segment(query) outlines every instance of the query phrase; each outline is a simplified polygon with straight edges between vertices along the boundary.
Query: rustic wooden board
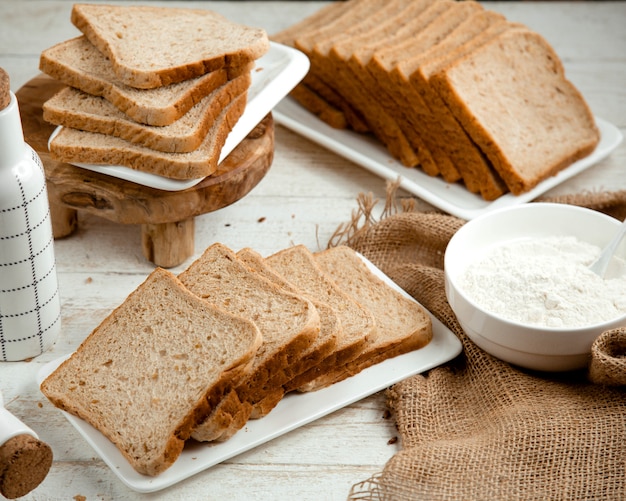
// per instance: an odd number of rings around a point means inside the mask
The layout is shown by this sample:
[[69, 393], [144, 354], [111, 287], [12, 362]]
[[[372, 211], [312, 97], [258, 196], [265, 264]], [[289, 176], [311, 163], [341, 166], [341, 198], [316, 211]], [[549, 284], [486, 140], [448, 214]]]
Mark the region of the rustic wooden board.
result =
[[118, 223], [142, 225], [144, 253], [148, 259], [161, 266], [170, 267], [178, 264], [193, 252], [193, 218], [225, 207], [239, 200], [249, 193], [267, 173], [272, 163], [274, 152], [274, 126], [271, 114], [267, 115], [219, 166], [215, 174], [206, 178], [193, 188], [175, 192], [165, 191], [143, 186], [53, 160], [48, 151], [47, 142], [55, 127], [42, 119], [42, 104], [64, 85], [45, 75], [39, 75], [28, 82], [16, 92], [20, 107], [25, 139], [40, 156], [45, 168], [55, 236], [59, 238], [70, 235], [76, 228], [77, 212], [85, 211]]

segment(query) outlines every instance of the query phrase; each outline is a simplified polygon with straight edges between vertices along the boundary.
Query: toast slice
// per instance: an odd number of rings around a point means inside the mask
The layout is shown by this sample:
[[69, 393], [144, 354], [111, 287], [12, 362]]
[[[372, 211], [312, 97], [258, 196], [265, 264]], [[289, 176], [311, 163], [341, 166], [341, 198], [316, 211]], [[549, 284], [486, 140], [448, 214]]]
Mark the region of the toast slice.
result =
[[432, 323], [428, 314], [419, 304], [408, 299], [372, 273], [355, 251], [345, 246], [338, 246], [314, 254], [315, 260], [323, 271], [330, 276], [339, 287], [349, 294], [373, 314], [377, 325], [376, 335], [371, 337], [359, 356], [342, 366], [335, 367], [299, 389], [303, 391], [311, 391], [323, 388], [356, 374], [364, 369], [389, 358], [421, 348], [428, 344], [432, 338]]
[[560, 59], [543, 37], [529, 30], [507, 30], [439, 71], [431, 79], [440, 95], [468, 134], [480, 147], [513, 194], [517, 195], [529, 191], [544, 179], [555, 174], [575, 161], [591, 153], [598, 143], [600, 136], [593, 116], [586, 102], [574, 85], [566, 78]]
[[83, 35], [59, 43], [42, 51], [40, 56], [39, 67], [41, 71], [67, 85], [92, 95], [105, 98], [134, 121], [148, 125], [159, 126], [169, 125], [180, 118], [202, 99], [229, 80], [253, 70], [254, 63], [238, 67], [219, 69], [185, 81], [153, 89], [137, 89], [123, 84], [114, 73], [111, 62]]
[[[179, 276], [182, 283], [196, 295], [226, 310], [253, 320], [259, 328], [263, 337], [263, 342], [256, 355], [250, 375], [234, 389], [240, 402], [251, 406], [265, 397], [267, 392], [288, 379], [290, 366], [295, 361], [317, 340], [320, 330], [320, 317], [313, 303], [304, 297], [287, 292], [250, 269], [238, 259], [235, 253], [224, 245], [216, 243], [211, 246]], [[197, 441], [214, 441], [225, 430], [212, 424], [212, 419], [222, 419], [227, 404], [225, 400], [222, 408], [217, 410], [195, 429], [192, 435]], [[242, 420], [245, 425], [247, 418]]]
[[253, 322], [221, 310], [192, 294], [169, 272], [158, 268], [88, 336], [73, 354], [42, 382], [41, 390], [54, 405], [87, 421], [112, 441], [137, 472], [154, 476], [166, 470], [177, 458], [191, 432], [230, 388], [238, 384], [261, 344], [261, 334]]
[[70, 128], [63, 128], [50, 142], [49, 146], [52, 158], [58, 161], [69, 163], [79, 163], [99, 165], [117, 165], [174, 179], [196, 179], [209, 176], [217, 170], [220, 154], [228, 135], [245, 110], [247, 93], [243, 93], [231, 101], [221, 112], [197, 149], [187, 153], [175, 153], [161, 152], [113, 136]]
[[211, 10], [129, 5], [129, 6], [96, 4], [74, 4], [71, 14], [71, 21], [111, 62], [113, 70], [121, 82], [132, 87], [149, 89], [172, 84], [203, 75], [214, 70], [245, 65], [263, 56], [269, 49], [269, 38], [264, 30], [234, 23]]
[[415, 166], [420, 162], [419, 157], [386, 109], [378, 105], [377, 99], [360, 86], [354, 86], [351, 79], [346, 79], [341, 71], [337, 71], [329, 57], [329, 53], [334, 44], [343, 39], [372, 31], [375, 27], [397, 9], [406, 4], [408, 0], [394, 0], [390, 2], [382, 0], [367, 0], [354, 4], [350, 12], [319, 29], [297, 38], [294, 45], [308, 55], [311, 62], [312, 73], [336, 91], [349, 106], [363, 118], [368, 127], [387, 148], [393, 156], [406, 166]]
[[43, 116], [46, 121], [53, 124], [85, 131], [98, 133], [123, 139], [131, 143], [155, 150], [170, 153], [183, 153], [196, 150], [202, 143], [222, 111], [234, 98], [243, 94], [250, 88], [251, 75], [247, 73], [226, 82], [204, 98], [183, 116], [171, 124], [164, 126], [153, 126], [141, 124], [131, 119], [104, 98], [90, 95], [71, 87], [64, 88], [43, 104]]
[[338, 314], [342, 327], [342, 337], [339, 341], [333, 353], [313, 368], [291, 379], [284, 387], [286, 392], [295, 390], [308, 383], [322, 374], [333, 371], [335, 367], [344, 365], [359, 356], [363, 349], [371, 343], [373, 338], [378, 337], [378, 328], [374, 315], [365, 307], [332, 279], [318, 264], [310, 251], [302, 245], [298, 245], [280, 251], [266, 258], [267, 262], [271, 268], [300, 290], [306, 296], [329, 305]]

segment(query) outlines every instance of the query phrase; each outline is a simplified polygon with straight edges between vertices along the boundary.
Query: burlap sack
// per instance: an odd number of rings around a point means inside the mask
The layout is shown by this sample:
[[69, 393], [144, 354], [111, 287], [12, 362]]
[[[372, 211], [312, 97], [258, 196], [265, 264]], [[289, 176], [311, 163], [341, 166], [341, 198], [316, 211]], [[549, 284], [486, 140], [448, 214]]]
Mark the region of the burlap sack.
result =
[[[402, 450], [389, 461], [382, 472], [354, 486], [349, 495], [349, 500], [611, 500], [626, 499], [626, 396], [624, 388], [625, 373], [626, 336], [621, 328], [605, 335], [610, 341], [598, 341], [589, 375], [585, 372], [549, 375], [525, 372], [486, 354], [465, 336], [444, 296], [443, 259], [446, 243], [464, 221], [444, 214], [411, 212], [411, 200], [404, 202], [400, 211], [394, 203], [394, 186], [379, 222], [373, 219], [372, 209], [376, 202], [369, 197], [360, 197], [360, 206], [351, 223], [341, 229], [328, 245], [347, 244], [366, 256], [449, 327], [462, 340], [463, 353], [450, 363], [404, 381], [387, 390], [388, 404], [396, 420]], [[545, 200], [583, 205], [624, 218], [626, 193], [589, 195]]]

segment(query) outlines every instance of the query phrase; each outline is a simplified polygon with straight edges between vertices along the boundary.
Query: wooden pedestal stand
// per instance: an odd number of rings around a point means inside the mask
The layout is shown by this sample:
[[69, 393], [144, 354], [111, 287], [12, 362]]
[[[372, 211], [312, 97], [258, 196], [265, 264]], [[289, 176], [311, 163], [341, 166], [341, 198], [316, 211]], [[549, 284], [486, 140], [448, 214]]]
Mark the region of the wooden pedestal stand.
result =
[[54, 236], [59, 239], [71, 235], [77, 227], [77, 213], [83, 211], [123, 224], [136, 224], [141, 226], [143, 252], [145, 257], [156, 265], [167, 268], [178, 265], [194, 253], [194, 217], [226, 207], [245, 196], [266, 174], [272, 164], [274, 148], [274, 128], [272, 116], [268, 115], [220, 165], [217, 172], [194, 187], [178, 192], [161, 191], [51, 160], [47, 145], [48, 139], [55, 127], [42, 120], [42, 104], [64, 85], [44, 74], [31, 80], [16, 93], [20, 107], [25, 139], [40, 156], [46, 172], [48, 194], [50, 203]]

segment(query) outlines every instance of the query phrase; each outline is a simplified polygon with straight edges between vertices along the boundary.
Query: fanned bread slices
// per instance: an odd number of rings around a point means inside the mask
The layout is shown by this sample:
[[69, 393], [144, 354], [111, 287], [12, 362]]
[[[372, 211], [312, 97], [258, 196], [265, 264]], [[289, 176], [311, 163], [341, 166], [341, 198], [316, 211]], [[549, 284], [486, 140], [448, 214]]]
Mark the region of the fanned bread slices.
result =
[[135, 144], [114, 136], [68, 128], [62, 128], [49, 144], [50, 152], [56, 160], [69, 163], [79, 163], [99, 165], [117, 165], [174, 179], [196, 179], [209, 176], [216, 171], [221, 151], [228, 135], [245, 110], [247, 96], [245, 92], [226, 105], [217, 117], [198, 148], [189, 152], [181, 153], [161, 152], [139, 144]]
[[198, 149], [222, 111], [235, 97], [243, 95], [249, 88], [251, 79], [250, 74], [246, 73], [225, 83], [206, 96], [179, 119], [169, 125], [159, 127], [141, 124], [131, 119], [104, 98], [91, 95], [70, 87], [64, 88], [43, 104], [43, 118], [48, 122], [60, 126], [117, 137], [138, 145], [155, 150], [170, 153], [185, 153]]
[[[583, 97], [564, 76], [558, 56], [546, 41], [526, 27], [512, 23], [474, 1], [432, 0], [394, 0], [380, 4], [375, 0], [348, 0], [321, 11], [270, 37], [304, 51], [311, 60], [310, 72], [291, 95], [303, 106], [333, 127], [372, 133], [398, 162], [451, 183], [462, 182], [469, 191], [490, 202], [507, 193], [518, 195], [529, 191], [539, 183], [592, 152], [600, 140], [595, 121]], [[558, 88], [564, 93], [554, 100], [551, 89]], [[521, 39], [533, 39], [532, 43], [524, 44]]]
[[87, 337], [77, 350], [42, 382], [41, 391], [56, 406], [88, 422], [108, 437], [139, 473], [154, 476], [166, 470], [179, 457], [186, 439], [219, 442], [228, 440], [251, 420], [266, 417], [288, 392], [318, 390], [353, 375], [377, 363], [425, 346], [433, 337], [430, 318], [418, 303], [411, 301], [373, 274], [356, 252], [345, 246], [314, 253], [299, 244], [264, 258], [249, 247], [236, 252], [216, 242], [177, 277], [159, 267]]
[[328, 304], [338, 315], [341, 322], [343, 334], [334, 351], [318, 365], [299, 375], [290, 380], [284, 387], [286, 392], [295, 390], [309, 383], [317, 377], [345, 364], [359, 356], [372, 339], [378, 335], [376, 320], [372, 312], [350, 295], [346, 289], [341, 287], [330, 278], [316, 262], [312, 253], [305, 246], [299, 245], [278, 252], [267, 257], [266, 260], [270, 267], [309, 297], [314, 298], [318, 301]]
[[[278, 403], [286, 391], [286, 387], [302, 376], [308, 381], [311, 377], [306, 376], [312, 369], [317, 368], [333, 353], [346, 352], [345, 346], [349, 346], [344, 335], [340, 316], [331, 305], [288, 281], [285, 277], [276, 272], [260, 254], [250, 248], [244, 248], [237, 252], [237, 257], [246, 265], [257, 273], [284, 289], [296, 294], [301, 294], [311, 300], [318, 312], [320, 319], [320, 332], [318, 338], [308, 349], [303, 352], [299, 363], [296, 368], [290, 368], [284, 373], [289, 383], [284, 383], [285, 378], [281, 375], [277, 381], [270, 380], [269, 385], [273, 385], [276, 389], [275, 391], [258, 402], [252, 407], [251, 418], [256, 419], [264, 416]], [[361, 333], [367, 334], [366, 327]], [[353, 347], [357, 343], [352, 343]]]
[[[297, 368], [301, 361], [301, 356], [318, 338], [320, 330], [320, 320], [318, 312], [312, 302], [302, 296], [288, 292], [256, 273], [241, 262], [233, 251], [220, 244], [213, 244], [179, 276], [182, 283], [196, 295], [226, 310], [249, 318], [257, 324], [263, 337], [263, 343], [257, 353], [251, 373], [235, 390], [241, 403], [251, 406], [265, 397], [270, 380], [275, 384], [281, 384], [289, 378], [288, 371]], [[215, 440], [220, 437], [211, 421], [224, 419], [222, 410], [218, 407], [210, 416], [194, 430], [192, 436], [199, 441]]]
[[217, 13], [208, 10], [145, 6], [120, 6], [89, 4], [74, 4], [71, 15], [71, 21], [111, 62], [115, 73], [122, 82], [132, 87], [149, 89], [187, 80], [221, 68], [245, 65], [269, 51], [269, 40], [264, 30], [233, 23]]
[[261, 343], [260, 331], [253, 322], [219, 309], [189, 292], [173, 274], [158, 268], [88, 336], [73, 354], [42, 382], [41, 389], [53, 404], [87, 421], [113, 442], [137, 472], [153, 476], [165, 470], [176, 460], [192, 430], [221, 399], [223, 394], [240, 381]]
[[405, 297], [371, 272], [357, 254], [349, 247], [339, 246], [314, 254], [316, 261], [322, 270], [329, 275], [338, 286], [349, 294], [360, 304], [373, 314], [376, 324], [376, 331], [358, 356], [345, 364], [333, 368], [299, 389], [309, 391], [320, 389], [352, 376], [373, 365], [382, 361], [423, 347], [431, 341], [433, 333], [431, 320], [425, 310], [417, 303]]
[[139, 89], [123, 84], [114, 73], [111, 62], [83, 35], [57, 44], [41, 52], [39, 66], [41, 71], [67, 85], [92, 95], [105, 98], [130, 118], [139, 123], [156, 126], [168, 125], [179, 119], [197, 103], [229, 80], [252, 70], [254, 63], [211, 71], [203, 75], [177, 83], [152, 89]]

